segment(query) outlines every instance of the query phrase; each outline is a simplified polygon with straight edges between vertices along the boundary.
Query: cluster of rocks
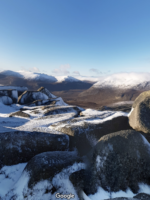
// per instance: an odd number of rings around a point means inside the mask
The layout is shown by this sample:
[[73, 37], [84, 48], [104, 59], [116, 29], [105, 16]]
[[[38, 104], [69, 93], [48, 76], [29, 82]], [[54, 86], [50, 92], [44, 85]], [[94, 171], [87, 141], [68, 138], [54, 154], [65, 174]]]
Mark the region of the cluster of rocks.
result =
[[[0, 94], [0, 98], [3, 104], [8, 105], [19, 103], [18, 104], [33, 106], [44, 105], [48, 105], [53, 102], [54, 104], [56, 97], [56, 96], [50, 93], [46, 88], [42, 87], [40, 88], [36, 91], [28, 91], [28, 89], [24, 87], [17, 89], [19, 88], [13, 89], [6, 89], [6, 86], [3, 90], [1, 86]], [[26, 89], [25, 91], [23, 90]]]
[[[83, 190], [85, 195], [91, 195], [97, 193], [99, 186], [111, 194], [112, 192], [125, 191], [129, 188], [136, 196], [132, 199], [146, 200], [150, 199], [149, 194], [138, 194], [140, 182], [150, 186], [150, 121], [150, 91], [142, 93], [133, 103], [132, 110], [129, 115], [113, 117], [106, 120], [101, 120], [103, 114], [95, 116], [88, 116], [81, 112], [81, 109], [75, 106], [55, 106], [54, 97], [47, 89], [42, 87], [37, 91], [25, 91], [18, 97], [17, 102], [20, 104], [25, 104], [30, 106], [43, 105], [42, 109], [45, 117], [61, 113], [64, 114], [73, 110], [77, 113], [70, 119], [55, 123], [50, 126], [52, 133], [22, 131], [6, 132], [0, 134], [0, 168], [6, 165], [10, 166], [15, 164], [28, 162], [21, 176], [28, 173], [29, 177], [27, 186], [30, 191], [33, 191], [36, 185], [41, 181], [46, 180], [51, 183], [51, 188], [44, 191], [55, 196], [61, 189], [53, 180], [56, 175], [62, 172], [67, 173], [69, 168], [78, 165], [77, 169], [66, 174], [76, 193], [76, 199], [85, 200], [85, 196], [83, 194]], [[23, 110], [10, 114], [11, 117], [15, 116], [30, 117], [28, 114], [24, 113]], [[9, 193], [10, 199], [17, 199], [17, 194], [13, 193]], [[114, 199], [118, 200], [129, 199], [123, 197]], [[63, 190], [65, 195], [68, 192], [67, 187]], [[29, 198], [26, 192], [24, 199]], [[57, 131], [61, 134], [54, 134], [54, 131]]]

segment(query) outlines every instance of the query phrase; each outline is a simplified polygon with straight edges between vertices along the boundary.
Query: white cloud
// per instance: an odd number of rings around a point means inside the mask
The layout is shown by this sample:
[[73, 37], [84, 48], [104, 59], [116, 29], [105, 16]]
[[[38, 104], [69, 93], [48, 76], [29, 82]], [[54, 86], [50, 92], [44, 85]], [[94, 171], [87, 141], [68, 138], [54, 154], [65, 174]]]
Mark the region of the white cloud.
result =
[[76, 75], [80, 75], [80, 72], [78, 71], [74, 71], [73, 74]]
[[100, 74], [101, 73], [98, 69], [92, 68], [91, 67], [90, 71], [96, 73]]
[[70, 65], [68, 64], [64, 65], [61, 65], [60, 67], [53, 70], [52, 73], [59, 75], [66, 75], [70, 74], [69, 70], [68, 70], [70, 67]]
[[39, 68], [36, 67], [28, 68], [22, 66], [21, 69], [21, 70], [25, 71], [36, 72], [40, 72]]

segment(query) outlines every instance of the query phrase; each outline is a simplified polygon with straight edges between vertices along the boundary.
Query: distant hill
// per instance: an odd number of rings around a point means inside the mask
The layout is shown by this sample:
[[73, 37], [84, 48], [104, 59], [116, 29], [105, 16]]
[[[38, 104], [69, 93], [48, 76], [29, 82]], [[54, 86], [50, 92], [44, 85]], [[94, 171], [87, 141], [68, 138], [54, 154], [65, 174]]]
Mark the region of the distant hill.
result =
[[40, 73], [30, 72], [20, 71], [16, 72], [8, 70], [6, 70], [1, 72], [0, 73], [0, 85], [3, 85], [8, 86], [6, 85], [13, 86], [23, 86], [28, 87], [29, 90], [36, 90], [40, 87], [42, 86], [47, 88], [51, 91], [73, 90], [76, 89], [86, 89], [90, 88], [93, 84], [95, 82], [90, 82], [87, 80], [83, 81], [73, 77], [69, 76], [56, 76], [56, 77], [45, 74]]

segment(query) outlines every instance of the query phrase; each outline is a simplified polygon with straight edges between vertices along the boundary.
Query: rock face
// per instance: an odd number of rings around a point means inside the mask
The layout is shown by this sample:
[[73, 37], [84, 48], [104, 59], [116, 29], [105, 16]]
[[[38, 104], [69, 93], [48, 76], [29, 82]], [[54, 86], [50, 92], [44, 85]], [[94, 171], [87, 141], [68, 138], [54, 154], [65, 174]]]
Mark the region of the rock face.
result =
[[5, 165], [14, 165], [19, 163], [28, 162], [31, 158], [40, 153], [50, 151], [63, 151], [68, 150], [69, 142], [69, 137], [66, 135], [59, 135], [47, 133], [33, 132], [17, 131], [12, 132], [0, 133], [0, 168]]
[[30, 115], [26, 113], [21, 111], [17, 111], [17, 112], [12, 113], [8, 116], [11, 117], [18, 116], [28, 118], [30, 118]]
[[112, 192], [112, 191], [116, 192], [120, 190], [126, 191], [128, 187], [135, 193], [137, 193], [139, 189], [138, 183], [146, 183], [150, 185], [150, 146], [147, 140], [140, 133], [133, 130], [125, 130], [106, 135], [100, 139], [96, 146], [92, 150], [88, 155], [89, 163], [89, 171], [93, 173], [89, 179], [89, 182], [92, 183], [92, 187], [89, 187], [90, 192], [93, 193], [95, 192], [97, 187], [99, 186], [103, 187], [106, 191]]
[[45, 94], [41, 92], [37, 91], [25, 91], [23, 94], [18, 97], [18, 103], [21, 104], [27, 104], [31, 103], [36, 100], [40, 100], [38, 99], [43, 100], [47, 100], [49, 97]]
[[137, 131], [141, 131], [145, 133], [150, 133], [150, 120], [149, 122], [150, 114], [150, 91], [146, 91], [146, 92], [141, 93], [136, 99], [133, 104], [132, 109], [132, 111], [129, 117], [129, 122], [131, 127]]
[[[124, 116], [120, 116], [107, 121], [96, 123], [92, 122], [96, 119], [96, 117], [92, 117], [88, 116], [90, 117], [84, 117], [76, 118], [69, 120], [61, 122], [51, 125], [52, 128], [58, 131], [60, 131], [70, 136], [70, 148], [74, 148], [76, 147], [80, 155], [84, 155], [88, 153], [101, 137], [107, 134], [118, 131], [123, 130], [129, 129], [131, 128], [129, 125], [128, 121], [128, 117]], [[97, 116], [97, 120], [99, 119]]]
[[35, 156], [29, 161], [24, 171], [28, 172], [30, 175], [30, 179], [28, 183], [28, 187], [30, 188], [34, 186], [39, 181], [48, 179], [50, 182], [54, 176], [60, 172], [65, 168], [72, 165], [73, 163], [77, 162], [81, 162], [82, 160], [77, 156], [75, 152], [71, 152], [65, 151], [64, 152], [60, 151], [57, 151], [53, 152], [45, 152]]
[[9, 105], [13, 103], [17, 103], [18, 95], [18, 91], [16, 90], [0, 90], [0, 99], [2, 102], [3, 103], [6, 105]]

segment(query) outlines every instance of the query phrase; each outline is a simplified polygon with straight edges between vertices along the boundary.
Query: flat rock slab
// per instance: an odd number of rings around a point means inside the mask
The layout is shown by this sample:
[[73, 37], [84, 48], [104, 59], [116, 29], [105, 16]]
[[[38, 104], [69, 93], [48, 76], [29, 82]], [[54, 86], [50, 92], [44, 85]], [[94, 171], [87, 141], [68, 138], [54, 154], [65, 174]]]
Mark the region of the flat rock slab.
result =
[[31, 103], [27, 104], [27, 106], [35, 106], [48, 105], [55, 105], [57, 101], [57, 100], [48, 99], [46, 100], [36, 100]]
[[0, 167], [4, 166], [5, 165], [14, 165], [20, 163], [28, 162], [31, 158], [40, 153], [50, 151], [64, 151], [68, 150], [69, 144], [69, 137], [66, 135], [59, 135], [47, 133], [35, 132], [17, 131], [12, 132], [0, 133]]
[[18, 116], [26, 118], [30, 118], [30, 115], [22, 111], [19, 111], [12, 113], [8, 116], [11, 117], [13, 117]]
[[123, 105], [106, 106], [102, 106], [98, 109], [101, 111], [107, 111], [105, 110], [115, 111], [130, 112], [132, 107], [132, 104], [125, 104]]
[[48, 109], [44, 110], [44, 114], [45, 116], [57, 114], [66, 113], [70, 113], [75, 112], [78, 116], [81, 111], [78, 107], [74, 106], [53, 106], [55, 107], [46, 108]]

